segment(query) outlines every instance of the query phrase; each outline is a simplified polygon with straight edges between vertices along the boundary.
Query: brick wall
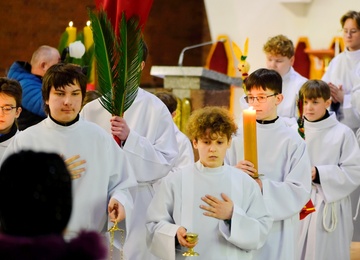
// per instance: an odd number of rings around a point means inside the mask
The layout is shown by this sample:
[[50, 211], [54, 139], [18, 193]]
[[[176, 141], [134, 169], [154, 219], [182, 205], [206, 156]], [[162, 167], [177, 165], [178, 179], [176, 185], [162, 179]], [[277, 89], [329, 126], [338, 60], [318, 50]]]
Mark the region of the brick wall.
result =
[[[78, 1], [62, 0], [0, 0], [0, 15], [1, 19], [0, 28], [0, 76], [5, 76], [8, 69], [15, 60], [29, 61], [33, 52], [38, 46], [45, 44], [57, 47], [61, 36], [69, 22], [73, 21], [78, 30], [82, 30], [88, 19], [87, 8], [95, 8], [95, 0], [82, 0]], [[162, 87], [162, 79], [150, 77], [150, 69], [152, 65], [163, 65], [168, 66], [177, 65], [179, 55], [183, 47], [211, 40], [207, 22], [205, 9], [203, 1], [197, 0], [155, 0], [144, 31], [144, 35], [150, 49], [149, 58], [142, 79], [142, 87]], [[205, 64], [206, 56], [210, 48], [210, 46], [187, 51], [183, 61], [185, 66], [201, 66]]]

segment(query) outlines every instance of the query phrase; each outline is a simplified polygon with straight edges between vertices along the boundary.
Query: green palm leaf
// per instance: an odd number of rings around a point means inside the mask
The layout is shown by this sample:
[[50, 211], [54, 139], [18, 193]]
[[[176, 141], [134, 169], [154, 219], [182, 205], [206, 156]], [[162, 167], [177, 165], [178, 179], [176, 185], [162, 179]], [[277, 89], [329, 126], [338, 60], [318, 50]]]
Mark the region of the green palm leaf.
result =
[[94, 37], [94, 49], [98, 75], [99, 91], [102, 95], [100, 102], [104, 108], [113, 115], [118, 115], [122, 116], [124, 112], [128, 109], [135, 99], [140, 81], [141, 73], [142, 49], [142, 39], [141, 31], [138, 25], [140, 20], [135, 17], [130, 18], [128, 23], [123, 12], [122, 17], [119, 27], [119, 37], [116, 37], [113, 28], [104, 11], [101, 9], [97, 15], [91, 12], [89, 13]]

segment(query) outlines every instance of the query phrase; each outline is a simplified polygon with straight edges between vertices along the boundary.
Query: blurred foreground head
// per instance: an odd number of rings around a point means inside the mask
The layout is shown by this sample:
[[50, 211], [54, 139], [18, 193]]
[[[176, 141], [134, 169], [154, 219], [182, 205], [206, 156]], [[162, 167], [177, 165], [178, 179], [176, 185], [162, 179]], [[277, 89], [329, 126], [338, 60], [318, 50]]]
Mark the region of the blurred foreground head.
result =
[[65, 229], [70, 218], [72, 206], [72, 191], [70, 175], [66, 166], [62, 158], [58, 154], [41, 152], [25, 151], [20, 151], [9, 156], [2, 164], [0, 170], [0, 224], [2, 232], [9, 235], [18, 236], [36, 236], [52, 234], [61, 234]]

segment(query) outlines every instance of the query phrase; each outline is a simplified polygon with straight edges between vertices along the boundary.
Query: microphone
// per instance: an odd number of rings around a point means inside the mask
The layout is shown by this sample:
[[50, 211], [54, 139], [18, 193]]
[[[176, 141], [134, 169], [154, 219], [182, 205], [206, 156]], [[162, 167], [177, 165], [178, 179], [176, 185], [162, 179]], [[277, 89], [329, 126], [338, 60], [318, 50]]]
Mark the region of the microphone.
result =
[[213, 44], [219, 42], [224, 42], [226, 41], [225, 37], [224, 39], [222, 39], [215, 41], [210, 41], [194, 45], [185, 47], [186, 48], [183, 48], [179, 56], [178, 65], [178, 66], [182, 66], [183, 62], [184, 54], [186, 50], [187, 52], [187, 50], [196, 48], [204, 46]]

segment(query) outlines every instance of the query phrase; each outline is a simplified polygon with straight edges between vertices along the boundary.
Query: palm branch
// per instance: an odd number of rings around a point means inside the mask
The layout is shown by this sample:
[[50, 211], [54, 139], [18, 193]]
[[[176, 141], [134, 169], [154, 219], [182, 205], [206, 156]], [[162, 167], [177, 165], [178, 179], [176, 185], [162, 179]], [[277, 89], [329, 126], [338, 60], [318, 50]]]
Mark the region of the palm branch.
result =
[[102, 96], [100, 100], [101, 105], [110, 113], [113, 115], [123, 116], [123, 114], [131, 105], [135, 99], [140, 82], [141, 74], [142, 50], [142, 35], [139, 26], [139, 17], [133, 16], [127, 22], [123, 11], [121, 21], [118, 27], [119, 33], [117, 37], [111, 24], [104, 10], [100, 10], [97, 14], [89, 11], [94, 40], [94, 51], [96, 62], [98, 81], [98, 90]]
[[299, 90], [299, 93], [297, 99], [298, 118], [297, 120], [298, 128], [298, 132], [300, 136], [304, 139], [305, 139], [304, 121], [303, 114], [303, 106], [304, 98], [301, 92]]

